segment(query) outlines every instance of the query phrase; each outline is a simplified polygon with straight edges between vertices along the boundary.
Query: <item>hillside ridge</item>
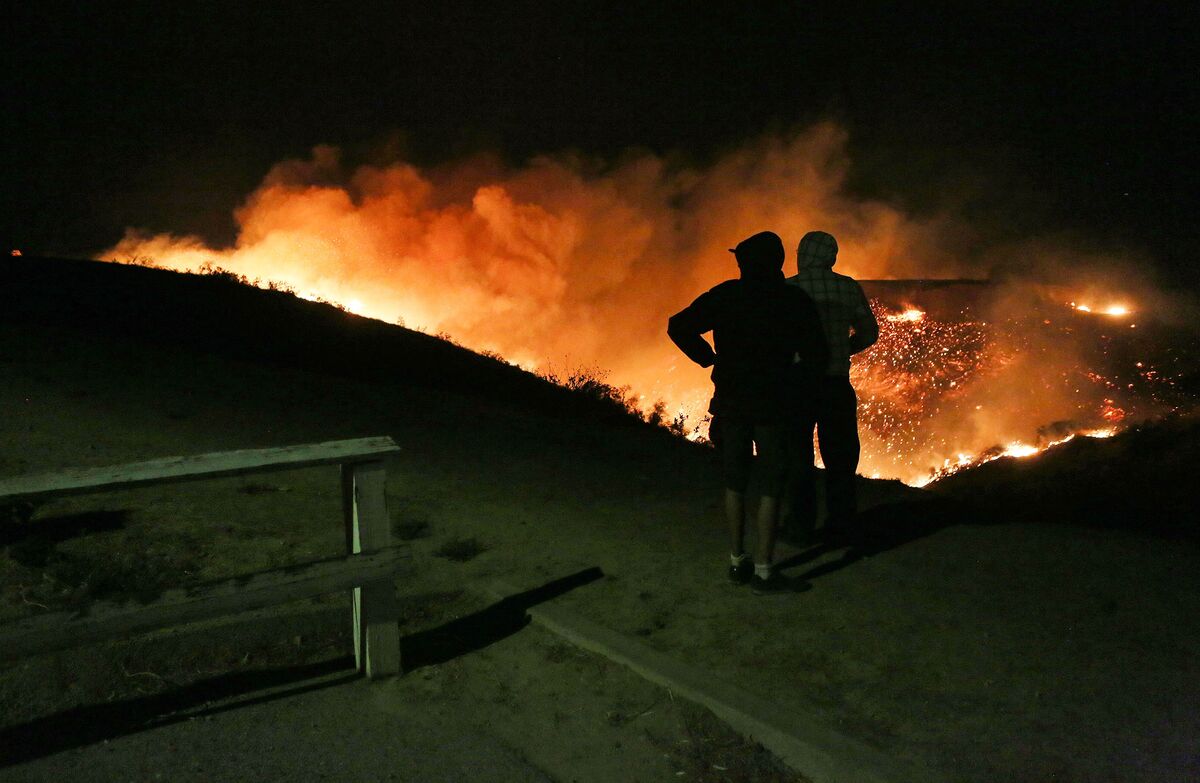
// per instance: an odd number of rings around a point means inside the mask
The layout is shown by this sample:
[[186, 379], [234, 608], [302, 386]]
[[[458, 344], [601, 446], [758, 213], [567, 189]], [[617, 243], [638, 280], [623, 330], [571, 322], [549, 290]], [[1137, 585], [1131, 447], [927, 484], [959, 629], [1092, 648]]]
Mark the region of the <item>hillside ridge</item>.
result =
[[257, 288], [227, 273], [189, 274], [143, 266], [74, 259], [25, 256], [5, 258], [0, 274], [0, 322], [72, 328], [280, 366], [357, 380], [423, 387], [479, 395], [558, 416], [589, 416], [637, 424], [641, 420], [616, 400], [572, 391], [497, 358], [480, 354], [436, 336], [350, 313], [328, 303], [308, 301], [286, 291]]

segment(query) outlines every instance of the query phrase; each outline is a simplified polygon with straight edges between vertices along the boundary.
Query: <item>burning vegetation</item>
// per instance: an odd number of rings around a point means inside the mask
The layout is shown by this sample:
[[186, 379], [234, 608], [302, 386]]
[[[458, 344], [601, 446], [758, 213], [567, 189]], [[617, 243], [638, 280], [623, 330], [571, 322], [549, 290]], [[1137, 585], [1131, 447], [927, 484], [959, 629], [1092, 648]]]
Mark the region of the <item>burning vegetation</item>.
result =
[[[893, 312], [877, 298], [871, 301], [880, 323], [880, 341], [855, 362], [852, 375], [858, 394], [867, 475], [895, 476], [918, 486], [965, 468], [1003, 457], [1027, 457], [1080, 436], [1098, 438], [1109, 437], [1127, 423], [1184, 409], [1192, 404], [1189, 393], [1176, 382], [1187, 371], [1181, 356], [1165, 346], [1078, 315], [1067, 306], [1056, 312], [1034, 309], [984, 317], [964, 309], [951, 318], [935, 317], [911, 307]], [[1165, 372], [1154, 368], [1160, 362], [1170, 366]]]
[[[727, 252], [731, 239], [768, 226], [792, 242], [810, 228], [825, 228], [839, 237], [839, 272], [879, 280], [866, 286], [882, 330], [878, 345], [856, 358], [852, 375], [859, 394], [864, 474], [920, 484], [1001, 456], [1026, 456], [1075, 436], [1110, 434], [1130, 420], [1163, 414], [1189, 403], [1175, 385], [1184, 363], [1139, 329], [1132, 297], [1072, 296], [1044, 286], [996, 285], [975, 281], [937, 283], [901, 282], [894, 278], [964, 277], [974, 270], [958, 228], [950, 220], [910, 218], [888, 204], [846, 197], [844, 133], [828, 124], [791, 139], [765, 138], [702, 169], [687, 169], [651, 155], [633, 155], [610, 168], [572, 156], [542, 158], [514, 171], [485, 156], [424, 172], [403, 163], [344, 171], [334, 148], [317, 148], [311, 160], [280, 163], [235, 214], [241, 232], [234, 248], [212, 249], [196, 238], [130, 233], [102, 258], [179, 270], [215, 272], [454, 340], [551, 378], [590, 378], [648, 417], [694, 439], [705, 435], [704, 411], [711, 388], [706, 372], [685, 361], [664, 336], [666, 318], [699, 292], [736, 273]], [[579, 367], [603, 367], [601, 375], [578, 372]]]

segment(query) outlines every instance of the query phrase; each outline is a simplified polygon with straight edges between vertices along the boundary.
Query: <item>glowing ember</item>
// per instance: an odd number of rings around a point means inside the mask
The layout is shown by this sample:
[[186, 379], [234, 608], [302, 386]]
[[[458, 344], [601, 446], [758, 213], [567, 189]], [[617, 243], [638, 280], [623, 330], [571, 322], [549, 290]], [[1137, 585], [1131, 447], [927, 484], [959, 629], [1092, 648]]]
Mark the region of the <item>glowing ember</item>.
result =
[[11, 256], [15, 257], [19, 257], [22, 256], [22, 251], [19, 249], [12, 249], [11, 252]]
[[1122, 421], [1126, 415], [1126, 411], [1122, 408], [1117, 406], [1112, 399], [1104, 399], [1100, 414], [1105, 421], [1112, 423], [1116, 423]]

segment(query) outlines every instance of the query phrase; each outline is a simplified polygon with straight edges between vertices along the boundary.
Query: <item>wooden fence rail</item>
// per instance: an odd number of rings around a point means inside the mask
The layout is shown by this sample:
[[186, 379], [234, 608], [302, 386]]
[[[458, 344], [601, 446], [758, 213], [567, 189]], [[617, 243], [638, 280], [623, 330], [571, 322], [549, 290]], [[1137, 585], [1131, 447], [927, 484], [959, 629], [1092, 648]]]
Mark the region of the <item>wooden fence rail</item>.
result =
[[352, 588], [352, 617], [357, 668], [371, 678], [399, 673], [401, 666], [393, 576], [409, 552], [393, 546], [385, 495], [386, 471], [383, 459], [400, 451], [391, 438], [379, 437], [285, 447], [213, 453], [98, 468], [69, 469], [46, 474], [0, 480], [0, 506], [4, 504], [134, 487], [332, 464], [340, 464], [343, 508], [348, 556], [298, 565], [168, 592], [151, 603], [140, 606], [118, 606], [97, 601], [82, 612], [54, 612], [0, 625], [0, 658], [12, 658], [250, 610]]

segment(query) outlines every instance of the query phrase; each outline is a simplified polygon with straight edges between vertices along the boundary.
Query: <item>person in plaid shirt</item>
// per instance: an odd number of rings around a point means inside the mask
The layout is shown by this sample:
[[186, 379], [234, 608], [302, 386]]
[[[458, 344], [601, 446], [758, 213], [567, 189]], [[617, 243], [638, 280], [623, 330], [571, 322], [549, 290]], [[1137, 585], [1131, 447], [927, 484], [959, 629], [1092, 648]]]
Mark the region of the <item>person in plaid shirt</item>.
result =
[[[725, 489], [725, 510], [731, 536], [729, 579], [736, 584], [750, 583], [753, 593], [761, 595], [801, 589], [772, 570], [771, 563], [779, 516], [779, 500], [784, 491], [788, 464], [786, 449], [788, 424], [794, 417], [800, 379], [821, 372], [829, 360], [821, 323], [813, 302], [801, 290], [785, 285], [782, 269], [786, 255], [781, 239], [773, 232], [762, 232], [742, 241], [733, 250], [741, 278], [724, 282], [703, 294], [668, 321], [668, 335], [684, 354], [702, 367], [713, 367], [714, 394], [709, 409], [714, 416], [709, 434], [721, 454]], [[758, 459], [754, 466], [760, 497], [757, 515], [757, 545], [753, 560], [743, 550], [745, 500], [756, 446]], [[701, 335], [711, 331], [712, 345]]]
[[838, 250], [836, 239], [824, 231], [811, 231], [800, 240], [797, 253], [798, 273], [785, 282], [805, 291], [816, 304], [829, 349], [829, 359], [826, 371], [810, 394], [802, 395], [800, 413], [791, 437], [790, 450], [796, 466], [784, 536], [798, 542], [806, 540], [815, 528], [816, 508], [813, 433], [815, 427], [825, 471], [826, 509], [825, 534], [832, 543], [846, 538], [857, 511], [855, 476], [860, 454], [860, 445], [857, 428], [857, 398], [849, 378], [851, 355], [863, 351], [878, 339], [878, 325], [860, 284], [850, 277], [833, 272]]

